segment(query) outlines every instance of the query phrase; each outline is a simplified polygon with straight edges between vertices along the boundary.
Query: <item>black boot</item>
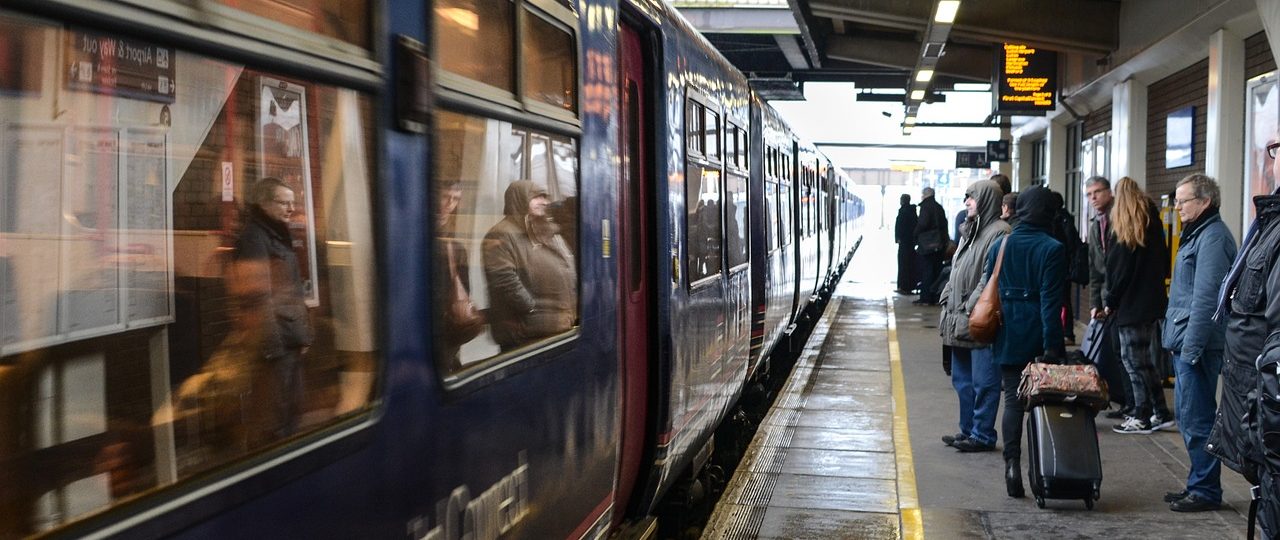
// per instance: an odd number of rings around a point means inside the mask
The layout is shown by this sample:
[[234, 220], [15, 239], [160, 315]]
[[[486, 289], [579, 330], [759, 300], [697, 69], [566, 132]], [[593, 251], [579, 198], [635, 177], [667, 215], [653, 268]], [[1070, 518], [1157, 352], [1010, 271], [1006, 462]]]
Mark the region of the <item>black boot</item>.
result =
[[1025, 496], [1021, 477], [1020, 458], [1010, 458], [1006, 460], [1005, 477], [1008, 496], [1015, 498], [1021, 498]]

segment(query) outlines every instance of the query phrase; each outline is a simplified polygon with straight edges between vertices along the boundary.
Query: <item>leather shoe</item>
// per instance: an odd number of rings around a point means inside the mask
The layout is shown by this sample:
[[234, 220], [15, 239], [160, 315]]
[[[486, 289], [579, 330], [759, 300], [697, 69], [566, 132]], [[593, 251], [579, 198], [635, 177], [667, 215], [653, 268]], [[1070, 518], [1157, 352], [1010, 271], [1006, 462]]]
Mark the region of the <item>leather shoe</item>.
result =
[[1216, 510], [1221, 507], [1221, 503], [1210, 501], [1193, 494], [1189, 494], [1184, 498], [1170, 503], [1170, 510], [1177, 512], [1196, 512]]
[[957, 442], [962, 441], [968, 438], [962, 433], [957, 433], [954, 435], [946, 435], [941, 437], [942, 442], [948, 446], [953, 446]]
[[1021, 498], [1025, 496], [1022, 483], [1021, 476], [1020, 460], [1017, 458], [1006, 459], [1006, 467], [1005, 474], [1007, 493], [1009, 497], [1017, 498]]
[[961, 452], [966, 453], [991, 451], [995, 449], [994, 444], [984, 444], [970, 438], [969, 438], [953, 442], [952, 446]]
[[1188, 490], [1184, 490], [1176, 492], [1168, 492], [1163, 496], [1163, 501], [1167, 503], [1172, 503], [1180, 500], [1186, 498], [1189, 494]]

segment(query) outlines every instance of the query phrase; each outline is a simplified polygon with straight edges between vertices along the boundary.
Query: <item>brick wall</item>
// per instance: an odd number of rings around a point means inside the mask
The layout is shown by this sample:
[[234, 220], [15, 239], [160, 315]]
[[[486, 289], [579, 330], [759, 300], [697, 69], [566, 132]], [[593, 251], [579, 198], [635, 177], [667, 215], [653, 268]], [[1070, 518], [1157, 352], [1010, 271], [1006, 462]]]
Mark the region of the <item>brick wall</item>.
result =
[[[1148, 87], [1147, 191], [1158, 202], [1161, 195], [1172, 192], [1181, 178], [1193, 173], [1203, 173], [1205, 166], [1205, 140], [1207, 112], [1208, 58], [1152, 84]], [[1193, 129], [1193, 152], [1191, 165], [1167, 170], [1165, 157], [1167, 116], [1171, 112], [1187, 106], [1194, 106]]]

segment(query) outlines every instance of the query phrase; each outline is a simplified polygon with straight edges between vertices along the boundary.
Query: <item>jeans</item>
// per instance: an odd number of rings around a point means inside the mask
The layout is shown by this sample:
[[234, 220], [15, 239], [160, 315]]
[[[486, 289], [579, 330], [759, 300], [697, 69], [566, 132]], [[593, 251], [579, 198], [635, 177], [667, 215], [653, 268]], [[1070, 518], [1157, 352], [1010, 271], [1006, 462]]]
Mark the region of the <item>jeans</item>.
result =
[[1223, 350], [1206, 350], [1195, 365], [1182, 360], [1181, 355], [1175, 353], [1173, 360], [1175, 372], [1175, 400], [1177, 419], [1190, 459], [1190, 468], [1186, 485], [1189, 492], [1209, 501], [1221, 502], [1222, 492], [1220, 480], [1221, 464], [1219, 460], [1205, 451], [1205, 446], [1215, 419], [1217, 408], [1215, 396], [1223, 355]]
[[1153, 414], [1158, 414], [1163, 418], [1170, 418], [1170, 412], [1165, 401], [1162, 383], [1157, 367], [1157, 355], [1163, 354], [1158, 337], [1159, 327], [1157, 320], [1150, 323], [1128, 326], [1119, 326], [1118, 330], [1121, 360], [1129, 376], [1134, 406], [1133, 416], [1148, 422]]
[[978, 349], [968, 349], [960, 347], [952, 347], [953, 354], [952, 369], [952, 380], [959, 402], [959, 430], [964, 436], [984, 445], [994, 445], [998, 439], [995, 427], [996, 414], [999, 405], [1000, 385], [999, 373], [990, 347]]
[[1004, 410], [1001, 422], [1001, 432], [1004, 438], [1003, 455], [1005, 460], [1020, 458], [1021, 452], [1021, 443], [1025, 405], [1018, 395], [1018, 389], [1021, 379], [1021, 373], [1025, 366], [1015, 365], [1000, 365], [1002, 387], [1004, 394]]

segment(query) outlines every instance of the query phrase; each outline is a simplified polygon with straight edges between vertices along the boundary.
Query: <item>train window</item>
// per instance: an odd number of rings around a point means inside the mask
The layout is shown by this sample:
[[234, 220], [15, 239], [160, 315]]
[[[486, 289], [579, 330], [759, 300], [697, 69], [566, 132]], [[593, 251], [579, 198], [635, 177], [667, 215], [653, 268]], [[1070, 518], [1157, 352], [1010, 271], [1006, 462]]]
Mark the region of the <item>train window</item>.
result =
[[576, 89], [577, 85], [576, 63], [577, 51], [572, 33], [530, 10], [526, 10], [523, 43], [523, 91], [526, 97], [568, 111], [576, 111], [577, 105]]
[[687, 150], [700, 155], [704, 154], [705, 150], [703, 106], [694, 100], [690, 99], [686, 101], [686, 124], [685, 128], [686, 132]]
[[435, 50], [449, 53], [435, 55], [442, 69], [514, 93], [514, 7], [510, 1], [462, 0], [436, 0], [434, 9], [435, 29]]
[[705, 278], [719, 274], [721, 269], [721, 250], [723, 234], [721, 222], [721, 181], [720, 172], [714, 168], [690, 160], [687, 167], [686, 182], [686, 216], [689, 283], [693, 284]]
[[770, 180], [765, 182], [766, 231], [765, 244], [770, 252], [781, 246], [778, 228], [778, 183]]
[[370, 48], [370, 32], [368, 26], [370, 20], [368, 0], [317, 1], [311, 0], [216, 0], [222, 4], [258, 16], [364, 48]]
[[747, 188], [748, 182], [746, 177], [738, 174], [727, 174], [726, 179], [726, 195], [724, 203], [725, 224], [726, 260], [728, 268], [734, 268], [747, 262]]
[[780, 242], [782, 246], [790, 245], [792, 232], [792, 203], [791, 186], [785, 182], [780, 184], [779, 212], [780, 220], [779, 230]]
[[704, 111], [704, 117], [705, 121], [703, 125], [705, 132], [704, 156], [709, 160], [719, 162], [721, 158], [720, 119], [720, 115], [707, 107]]
[[499, 357], [511, 357], [558, 341], [578, 326], [577, 233], [578, 229], [577, 148], [575, 140], [493, 119], [440, 110], [436, 116], [436, 160], [433, 178], [436, 205], [433, 295], [437, 363], [447, 379]]
[[[379, 367], [372, 196], [376, 130], [373, 99], [355, 91], [231, 63], [134, 38], [0, 14], [1, 27], [18, 20], [29, 32], [0, 35], [0, 50], [22, 50], [24, 61], [8, 64], [6, 74], [25, 80], [61, 81], [37, 92], [0, 94], [0, 144], [6, 167], [0, 181], [0, 395], [0, 479], [0, 537], [13, 538], [42, 533], [133, 499], [158, 492], [200, 473], [269, 451], [285, 441], [335, 425], [335, 420], [369, 408]], [[147, 51], [146, 56], [111, 58], [160, 86], [102, 76], [108, 51]]]

